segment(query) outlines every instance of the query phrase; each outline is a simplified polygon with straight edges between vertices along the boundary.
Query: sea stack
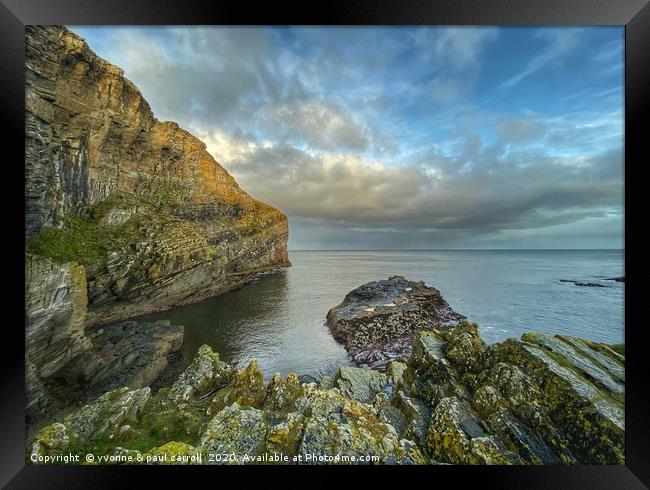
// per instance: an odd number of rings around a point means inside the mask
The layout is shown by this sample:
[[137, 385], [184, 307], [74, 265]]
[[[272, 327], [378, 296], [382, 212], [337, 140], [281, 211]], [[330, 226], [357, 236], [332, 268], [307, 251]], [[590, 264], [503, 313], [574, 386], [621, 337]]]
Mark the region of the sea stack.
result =
[[335, 339], [344, 344], [355, 365], [383, 369], [393, 360], [405, 361], [410, 357], [413, 337], [416, 333], [423, 330], [446, 329], [465, 317], [452, 309], [437, 289], [427, 286], [423, 281], [415, 282], [400, 276], [393, 276], [386, 280], [374, 281], [363, 285], [347, 294], [342, 303], [328, 311], [326, 322]]

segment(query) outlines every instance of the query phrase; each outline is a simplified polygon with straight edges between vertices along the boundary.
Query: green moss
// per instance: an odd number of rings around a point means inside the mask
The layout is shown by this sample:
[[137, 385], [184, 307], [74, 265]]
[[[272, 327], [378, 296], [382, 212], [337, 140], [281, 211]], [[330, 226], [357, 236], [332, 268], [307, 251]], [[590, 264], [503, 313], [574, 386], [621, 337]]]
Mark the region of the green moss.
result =
[[611, 347], [610, 348], [619, 354], [623, 356], [625, 356], [625, 344], [613, 344], [609, 346]]
[[38, 255], [49, 257], [57, 261], [65, 262], [74, 261], [85, 265], [96, 264], [104, 260], [107, 251], [111, 246], [111, 238], [109, 233], [94, 222], [76, 217], [68, 217], [63, 220], [62, 228], [44, 227], [30, 241], [28, 245], [28, 252]]

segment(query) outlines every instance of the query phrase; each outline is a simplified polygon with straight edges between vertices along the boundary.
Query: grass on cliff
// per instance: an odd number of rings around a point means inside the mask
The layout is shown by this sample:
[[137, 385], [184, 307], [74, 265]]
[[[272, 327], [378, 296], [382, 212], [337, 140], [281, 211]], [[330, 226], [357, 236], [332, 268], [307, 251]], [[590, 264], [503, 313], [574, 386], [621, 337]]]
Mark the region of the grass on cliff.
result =
[[121, 250], [138, 241], [142, 234], [147, 220], [155, 219], [149, 216], [135, 216], [118, 226], [107, 226], [100, 224], [94, 220], [71, 216], [65, 218], [61, 228], [49, 227], [44, 227], [29, 241], [27, 249], [29, 253], [48, 257], [56, 261], [63, 262], [73, 261], [85, 265], [100, 265], [106, 261], [108, 252]]
[[111, 242], [108, 230], [94, 222], [76, 217], [69, 217], [64, 220], [62, 228], [44, 227], [28, 243], [28, 251], [33, 254], [45, 256], [61, 262], [74, 261], [84, 265], [96, 264], [102, 261], [110, 247]]

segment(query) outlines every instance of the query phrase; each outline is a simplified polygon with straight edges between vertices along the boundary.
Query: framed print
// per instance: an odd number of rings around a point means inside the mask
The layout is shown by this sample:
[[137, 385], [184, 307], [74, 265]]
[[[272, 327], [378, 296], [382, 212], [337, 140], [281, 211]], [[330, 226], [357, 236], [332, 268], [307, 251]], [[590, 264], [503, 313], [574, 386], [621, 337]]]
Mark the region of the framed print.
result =
[[393, 472], [410, 480], [411, 473], [451, 485], [470, 478], [508, 488], [646, 488], [648, 484], [648, 405], [639, 299], [645, 259], [638, 260], [644, 228], [632, 218], [643, 206], [644, 123], [647, 118], [650, 8], [646, 2], [475, 2], [351, 2], [323, 5], [319, 12], [187, 2], [2, 2], [3, 126], [16, 156], [5, 160], [6, 221], [17, 230], [7, 234], [8, 275], [6, 309], [17, 314], [5, 329], [16, 337], [5, 342], [3, 483], [9, 488], [113, 487], [130, 483], [133, 474], [186, 480], [190, 472], [235, 472], [316, 471], [339, 481], [334, 471], [363, 471], [364, 477]]

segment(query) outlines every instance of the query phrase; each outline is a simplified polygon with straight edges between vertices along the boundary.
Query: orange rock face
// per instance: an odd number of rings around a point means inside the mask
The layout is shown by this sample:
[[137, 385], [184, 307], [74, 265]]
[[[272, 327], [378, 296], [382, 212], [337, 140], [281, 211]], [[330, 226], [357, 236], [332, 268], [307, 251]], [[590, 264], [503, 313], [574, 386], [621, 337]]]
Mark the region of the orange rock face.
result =
[[52, 258], [76, 261], [86, 266], [90, 323], [102, 323], [216, 294], [239, 284], [255, 272], [288, 265], [287, 243], [288, 227], [285, 214], [249, 196], [206, 150], [206, 145], [173, 122], [159, 122], [135, 85], [125, 78], [122, 70], [98, 57], [81, 38], [60, 26], [35, 26], [26, 29], [26, 238], [41, 240], [37, 253], [48, 255], [48, 239], [54, 230], [75, 242], [77, 230], [69, 222], [71, 217], [92, 228], [91, 245], [99, 248], [93, 260], [57, 249]]

